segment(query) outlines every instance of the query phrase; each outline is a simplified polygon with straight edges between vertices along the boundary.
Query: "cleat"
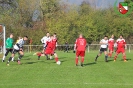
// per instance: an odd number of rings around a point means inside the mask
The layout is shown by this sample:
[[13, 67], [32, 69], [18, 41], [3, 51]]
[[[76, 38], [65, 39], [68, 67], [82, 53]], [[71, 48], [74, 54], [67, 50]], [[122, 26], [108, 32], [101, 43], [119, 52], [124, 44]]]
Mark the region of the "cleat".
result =
[[20, 63], [21, 65], [20, 60], [17, 61], [19, 65]]
[[5, 62], [5, 60], [2, 60], [2, 62]]
[[124, 60], [124, 62], [127, 62], [127, 60]]
[[107, 62], [108, 62], [108, 60], [104, 61]]
[[9, 62], [8, 61], [6, 65], [9, 66]]
[[81, 67], [83, 67], [83, 64], [81, 64]]
[[77, 64], [74, 66], [79, 66]]
[[115, 59], [114, 62], [116, 61]]

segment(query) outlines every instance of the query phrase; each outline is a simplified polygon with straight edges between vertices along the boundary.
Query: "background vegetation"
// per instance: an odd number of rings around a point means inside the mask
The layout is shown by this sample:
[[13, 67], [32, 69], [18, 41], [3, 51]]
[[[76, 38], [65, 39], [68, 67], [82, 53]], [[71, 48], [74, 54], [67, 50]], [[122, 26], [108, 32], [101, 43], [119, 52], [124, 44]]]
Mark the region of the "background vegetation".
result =
[[[105, 35], [111, 36], [111, 34], [114, 34], [117, 39], [120, 34], [124, 35], [125, 40], [126, 39], [127, 43], [132, 43], [133, 33], [133, 13], [132, 13], [126, 17], [121, 17], [116, 14], [113, 7], [108, 8], [104, 9], [96, 8], [90, 5], [91, 4], [84, 0], [80, 6], [69, 5], [71, 4], [61, 2], [60, 0], [0, 0], [0, 12], [1, 10], [0, 17], [0, 23], [5, 24], [6, 26], [6, 34], [8, 37], [9, 33], [14, 33], [15, 37], [16, 40], [17, 36], [22, 36], [27, 35], [33, 40], [33, 44], [41, 44], [40, 39], [47, 33], [45, 32], [50, 32], [52, 35], [55, 31], [56, 32], [58, 37], [58, 42], [59, 44], [63, 44], [67, 41], [72, 44], [75, 40], [77, 37], [79, 33], [83, 33], [89, 44], [90, 43], [98, 43], [101, 38]], [[132, 4], [129, 5], [132, 6]], [[124, 0], [127, 1], [129, 0]]]

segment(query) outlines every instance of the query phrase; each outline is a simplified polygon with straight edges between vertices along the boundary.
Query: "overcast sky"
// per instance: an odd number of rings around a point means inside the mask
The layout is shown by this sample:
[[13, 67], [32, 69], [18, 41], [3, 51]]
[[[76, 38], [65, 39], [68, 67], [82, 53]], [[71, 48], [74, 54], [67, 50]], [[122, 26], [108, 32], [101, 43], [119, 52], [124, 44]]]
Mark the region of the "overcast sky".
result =
[[[106, 8], [110, 6], [114, 6], [114, 4], [116, 0], [85, 0], [86, 1], [90, 1], [88, 2], [95, 1], [96, 2], [97, 8], [102, 7], [102, 8]], [[80, 5], [84, 0], [61, 0], [67, 2], [71, 4]], [[118, 1], [117, 6], [119, 2], [123, 2], [125, 0], [117, 0]], [[91, 4], [93, 5], [92, 2]]]

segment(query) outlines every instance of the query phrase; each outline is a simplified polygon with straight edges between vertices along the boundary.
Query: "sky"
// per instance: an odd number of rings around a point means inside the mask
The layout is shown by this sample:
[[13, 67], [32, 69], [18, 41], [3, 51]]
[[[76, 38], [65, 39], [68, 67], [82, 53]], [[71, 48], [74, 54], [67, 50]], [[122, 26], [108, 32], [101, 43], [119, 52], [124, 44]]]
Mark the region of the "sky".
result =
[[[116, 0], [85, 0], [86, 1], [91, 2], [92, 1], [96, 1], [96, 7], [99, 8], [99, 7], [102, 8], [108, 8], [110, 6], [114, 6], [114, 4]], [[67, 2], [71, 4], [80, 5], [84, 0], [63, 0], [61, 1]], [[125, 0], [117, 0], [118, 1], [117, 6], [119, 2], [123, 2]], [[90, 4], [93, 6], [93, 3]]]

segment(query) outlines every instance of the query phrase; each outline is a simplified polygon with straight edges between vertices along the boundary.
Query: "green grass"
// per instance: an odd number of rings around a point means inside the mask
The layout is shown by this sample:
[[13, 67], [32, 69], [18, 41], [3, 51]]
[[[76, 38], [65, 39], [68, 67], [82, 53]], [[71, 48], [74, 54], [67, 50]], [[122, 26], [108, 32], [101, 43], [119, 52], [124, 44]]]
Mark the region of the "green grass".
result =
[[[57, 65], [54, 60], [46, 60], [45, 57], [41, 57], [41, 60], [37, 60], [37, 56], [33, 56], [32, 53], [25, 53], [25, 55], [22, 59], [21, 61], [22, 65], [18, 65], [17, 62], [12, 62], [11, 61], [10, 66], [6, 66], [6, 62], [2, 62], [0, 62], [0, 88], [133, 88], [133, 66], [132, 53], [127, 53], [127, 56], [128, 62], [123, 62], [122, 59], [122, 55], [119, 55], [116, 62], [113, 62], [113, 58], [109, 58], [109, 62], [108, 63], [104, 62], [104, 55], [98, 58], [98, 59], [97, 63], [94, 63], [94, 59], [96, 55], [99, 52], [92, 52], [88, 53], [86, 52], [85, 62], [84, 63], [84, 67], [79, 67], [81, 66], [76, 67], [75, 64], [75, 54], [71, 52], [69, 53], [65, 53], [61, 51], [56, 52], [58, 53], [59, 59], [62, 63], [61, 65]], [[14, 58], [17, 59], [17, 57]], [[8, 57], [6, 60], [7, 61]]]

